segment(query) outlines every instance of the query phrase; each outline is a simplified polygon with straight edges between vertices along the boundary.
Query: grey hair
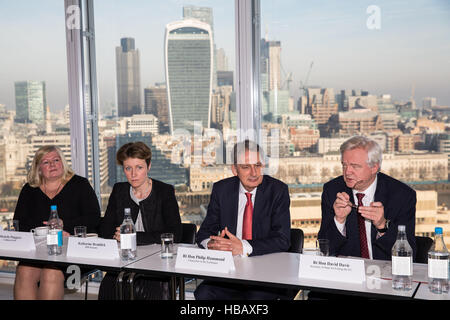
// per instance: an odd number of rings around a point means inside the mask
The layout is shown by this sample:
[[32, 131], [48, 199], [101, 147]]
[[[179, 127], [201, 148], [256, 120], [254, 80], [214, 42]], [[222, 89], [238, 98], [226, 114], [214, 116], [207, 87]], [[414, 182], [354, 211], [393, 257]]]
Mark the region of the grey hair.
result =
[[382, 150], [379, 144], [375, 141], [371, 139], [364, 136], [354, 136], [343, 143], [340, 148], [341, 158], [345, 151], [351, 150], [359, 148], [367, 151], [368, 157], [367, 164], [371, 167], [375, 166], [377, 163], [379, 167], [378, 170], [379, 172], [381, 168], [382, 158]]

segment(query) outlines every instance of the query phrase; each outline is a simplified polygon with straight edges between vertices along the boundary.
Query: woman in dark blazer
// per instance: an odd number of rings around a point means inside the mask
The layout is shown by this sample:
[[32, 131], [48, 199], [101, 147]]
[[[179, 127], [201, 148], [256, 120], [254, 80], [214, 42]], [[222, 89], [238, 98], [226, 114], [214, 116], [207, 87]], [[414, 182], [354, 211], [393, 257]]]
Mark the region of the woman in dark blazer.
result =
[[[117, 163], [122, 166], [128, 182], [116, 183], [110, 196], [105, 215], [100, 226], [99, 236], [108, 239], [113, 238], [120, 242], [120, 226], [123, 221], [125, 208], [130, 208], [132, 219], [136, 228], [138, 246], [161, 242], [160, 237], [162, 233], [174, 233], [174, 242], [180, 242], [182, 234], [182, 228], [178, 205], [173, 186], [148, 177], [151, 166], [151, 150], [143, 141], [124, 144], [118, 151], [116, 157]], [[108, 299], [115, 291], [113, 284], [116, 276], [107, 274], [100, 287], [99, 299]]]

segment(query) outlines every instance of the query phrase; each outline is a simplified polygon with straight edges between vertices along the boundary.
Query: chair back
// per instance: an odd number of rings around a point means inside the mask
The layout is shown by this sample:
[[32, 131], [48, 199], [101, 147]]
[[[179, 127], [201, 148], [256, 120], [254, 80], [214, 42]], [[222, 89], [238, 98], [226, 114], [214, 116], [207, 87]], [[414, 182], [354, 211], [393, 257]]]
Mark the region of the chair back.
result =
[[297, 229], [291, 228], [290, 236], [291, 238], [291, 245], [289, 249], [288, 248], [288, 252], [297, 253], [302, 253], [303, 246], [304, 242], [304, 234], [302, 230], [303, 229]]
[[182, 223], [182, 234], [181, 243], [191, 244], [195, 244], [197, 229], [196, 225], [192, 223]]
[[430, 237], [416, 236], [415, 237], [417, 251], [416, 254], [416, 258], [415, 262], [420, 263], [428, 263], [428, 252], [433, 243], [433, 239], [430, 238]]

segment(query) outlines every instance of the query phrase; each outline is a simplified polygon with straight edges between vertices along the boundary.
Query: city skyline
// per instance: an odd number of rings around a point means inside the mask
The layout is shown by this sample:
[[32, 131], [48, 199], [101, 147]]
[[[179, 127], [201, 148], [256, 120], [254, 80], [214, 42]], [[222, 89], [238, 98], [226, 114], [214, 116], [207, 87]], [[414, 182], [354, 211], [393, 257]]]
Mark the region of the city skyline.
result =
[[[414, 89], [417, 106], [421, 106], [424, 97], [437, 97], [437, 105], [450, 105], [450, 93], [447, 89], [450, 78], [450, 45], [447, 40], [450, 33], [450, 5], [445, 1], [377, 1], [381, 11], [381, 30], [369, 30], [365, 23], [370, 15], [365, 12], [371, 1], [361, 1], [342, 4], [335, 1], [321, 2], [320, 7], [309, 2], [277, 1], [261, 0], [261, 38], [268, 34], [268, 39], [281, 42], [281, 61], [284, 73], [293, 72], [292, 88], [298, 88], [300, 81], [304, 81], [311, 61], [315, 63], [308, 84], [332, 88], [337, 92], [343, 89], [362, 89], [376, 95], [391, 94], [394, 99], [407, 101]], [[142, 90], [156, 82], [164, 82], [163, 43], [165, 26], [170, 22], [182, 19], [182, 6], [193, 5], [213, 7], [215, 41], [217, 48], [224, 48], [230, 63], [230, 68], [234, 70], [234, 25], [230, 29], [230, 21], [234, 21], [234, 2], [224, 3], [217, 1], [175, 1], [166, 2], [135, 1], [136, 6], [119, 2], [95, 2], [97, 64], [101, 110], [116, 103], [114, 64], [114, 48], [122, 36], [135, 38], [141, 53]], [[62, 2], [49, 0], [40, 4], [26, 2], [27, 11], [21, 9], [25, 2], [0, 0], [0, 24], [4, 33], [0, 48], [2, 52], [0, 82], [0, 104], [5, 104], [9, 110], [15, 109], [14, 94], [14, 82], [30, 80], [46, 81], [47, 86], [47, 100], [52, 112], [62, 110], [67, 103], [67, 72], [65, 46], [64, 11]]]

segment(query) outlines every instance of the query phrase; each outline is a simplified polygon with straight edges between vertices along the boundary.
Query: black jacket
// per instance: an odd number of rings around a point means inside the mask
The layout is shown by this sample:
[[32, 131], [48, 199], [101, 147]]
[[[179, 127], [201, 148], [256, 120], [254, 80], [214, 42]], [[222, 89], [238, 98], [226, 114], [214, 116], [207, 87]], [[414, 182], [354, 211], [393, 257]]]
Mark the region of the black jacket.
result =
[[143, 245], [155, 243], [160, 243], [160, 235], [163, 233], [174, 233], [174, 242], [181, 242], [182, 228], [178, 204], [175, 195], [173, 186], [154, 179], [152, 179], [152, 190], [150, 195], [139, 203], [139, 206], [133, 201], [130, 195], [130, 184], [127, 182], [116, 183], [113, 188], [108, 204], [105, 215], [100, 226], [100, 236], [108, 240], [113, 237], [117, 227], [119, 227], [124, 220], [124, 208], [130, 208], [133, 222], [136, 223], [137, 217], [140, 209], [145, 232], [137, 232], [137, 245]]

